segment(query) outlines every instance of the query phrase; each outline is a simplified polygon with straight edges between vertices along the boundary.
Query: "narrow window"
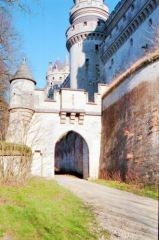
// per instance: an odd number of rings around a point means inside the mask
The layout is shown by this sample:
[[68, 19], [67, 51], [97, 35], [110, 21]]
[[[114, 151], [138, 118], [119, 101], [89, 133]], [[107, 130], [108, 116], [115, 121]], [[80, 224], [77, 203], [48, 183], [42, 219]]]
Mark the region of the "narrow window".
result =
[[130, 45], [133, 46], [133, 38], [131, 38], [130, 41]]
[[151, 18], [149, 20], [149, 26], [152, 26], [153, 22]]
[[90, 65], [89, 64], [89, 59], [87, 57], [85, 62], [86, 66]]
[[99, 49], [99, 45], [97, 43], [95, 46], [95, 50], [98, 51]]
[[84, 22], [84, 26], [87, 26], [87, 22]]
[[135, 7], [134, 8], [134, 4], [131, 5], [131, 10], [133, 11]]
[[123, 16], [123, 21], [126, 21], [126, 15]]

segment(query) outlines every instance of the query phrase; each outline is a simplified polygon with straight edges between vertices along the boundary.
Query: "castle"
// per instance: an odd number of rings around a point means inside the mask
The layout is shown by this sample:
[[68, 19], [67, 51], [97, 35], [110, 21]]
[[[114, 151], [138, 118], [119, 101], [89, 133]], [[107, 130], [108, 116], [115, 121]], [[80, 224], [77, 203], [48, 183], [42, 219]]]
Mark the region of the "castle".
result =
[[[66, 45], [70, 56], [70, 62], [61, 63], [58, 59], [54, 64], [49, 63], [46, 88], [42, 89], [36, 88], [36, 82], [29, 69], [25, 60], [10, 81], [11, 85], [10, 98], [10, 117], [7, 137], [8, 141], [26, 144], [32, 148], [33, 153], [32, 174], [51, 178], [57, 172], [76, 173], [85, 179], [112, 176], [117, 173], [124, 181], [127, 177], [140, 179], [144, 182], [155, 182], [157, 178], [159, 151], [159, 110], [158, 106], [159, 98], [159, 55], [155, 47], [159, 22], [159, 0], [121, 0], [111, 14], [103, 0], [75, 0], [70, 13], [70, 26], [66, 33], [67, 41]], [[151, 53], [151, 58], [148, 54], [154, 50], [155, 54]]]

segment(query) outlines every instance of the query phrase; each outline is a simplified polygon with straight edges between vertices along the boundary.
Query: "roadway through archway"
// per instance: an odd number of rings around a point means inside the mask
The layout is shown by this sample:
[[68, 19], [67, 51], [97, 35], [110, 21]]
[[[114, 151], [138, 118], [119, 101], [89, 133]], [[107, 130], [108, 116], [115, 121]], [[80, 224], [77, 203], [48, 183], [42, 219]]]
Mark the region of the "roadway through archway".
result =
[[81, 135], [73, 131], [69, 131], [63, 136], [59, 140], [56, 144], [55, 147], [55, 174], [68, 174], [75, 175], [82, 178], [87, 179], [88, 179], [89, 175], [89, 153], [88, 146], [86, 142]]

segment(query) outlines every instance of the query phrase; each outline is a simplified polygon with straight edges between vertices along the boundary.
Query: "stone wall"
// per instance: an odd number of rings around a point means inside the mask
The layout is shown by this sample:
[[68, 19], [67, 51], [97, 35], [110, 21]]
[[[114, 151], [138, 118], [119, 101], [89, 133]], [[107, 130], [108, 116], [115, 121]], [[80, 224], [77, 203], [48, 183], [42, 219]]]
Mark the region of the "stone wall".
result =
[[99, 174], [100, 178], [108, 178], [108, 177], [130, 181], [149, 183], [155, 183], [157, 180], [157, 174], [159, 171], [159, 110], [158, 106], [159, 100], [159, 62], [155, 62], [134, 72], [130, 71], [129, 76], [114, 87], [110, 88], [103, 98], [102, 132], [101, 158], [100, 161], [100, 172]]
[[[71, 173], [84, 177], [83, 169], [84, 167], [84, 161], [87, 161], [87, 165], [88, 163], [88, 153], [86, 154], [85, 155], [84, 148], [86, 144], [85, 142], [80, 135], [77, 134], [73, 132], [70, 132], [62, 138], [59, 142], [57, 142], [55, 150], [55, 171], [58, 172], [67, 173]], [[88, 168], [87, 171], [88, 173]]]

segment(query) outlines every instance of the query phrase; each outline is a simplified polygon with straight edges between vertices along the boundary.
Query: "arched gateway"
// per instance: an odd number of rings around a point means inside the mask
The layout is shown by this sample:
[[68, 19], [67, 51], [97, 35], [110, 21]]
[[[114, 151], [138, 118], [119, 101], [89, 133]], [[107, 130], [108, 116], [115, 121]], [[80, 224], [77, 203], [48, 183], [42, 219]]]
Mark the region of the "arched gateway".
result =
[[69, 131], [56, 143], [55, 148], [55, 174], [58, 173], [67, 173], [79, 176], [85, 179], [89, 178], [89, 151], [88, 146], [86, 142], [81, 135], [73, 131]]
[[[98, 94], [95, 95], [94, 103], [88, 102], [88, 95], [84, 90], [70, 89], [62, 89], [55, 93], [55, 99], [52, 101], [45, 100], [45, 96], [42, 91], [36, 90], [35, 93], [38, 101], [34, 103], [34, 111], [27, 108], [27, 106], [20, 111], [18, 104], [17, 106], [15, 100], [10, 113], [10, 133], [12, 133], [12, 123], [15, 124], [13, 120], [18, 119], [19, 123], [16, 124], [17, 134], [11, 134], [11, 138], [8, 137], [8, 141], [20, 142], [19, 133], [21, 133], [23, 125], [20, 123], [28, 123], [26, 135], [27, 145], [32, 147], [33, 159], [31, 171], [32, 175], [35, 175], [52, 178], [57, 170], [70, 173], [74, 173], [81, 176], [85, 179], [90, 178], [94, 179], [98, 178], [99, 168], [100, 147], [101, 133], [101, 98], [106, 86], [100, 84]], [[13, 92], [13, 97], [17, 96]]]

